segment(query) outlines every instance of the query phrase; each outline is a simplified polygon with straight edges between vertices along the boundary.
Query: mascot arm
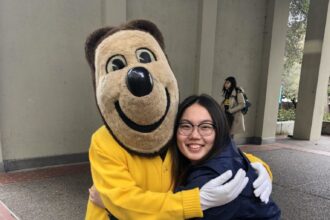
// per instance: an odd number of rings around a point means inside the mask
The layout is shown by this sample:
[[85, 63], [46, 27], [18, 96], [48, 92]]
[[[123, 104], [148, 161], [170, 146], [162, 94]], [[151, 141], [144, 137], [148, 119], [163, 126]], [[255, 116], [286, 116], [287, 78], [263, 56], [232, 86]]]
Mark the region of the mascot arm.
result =
[[118, 147], [118, 149], [112, 146], [110, 151], [108, 148], [106, 153], [102, 151], [102, 148], [98, 147], [96, 141], [92, 141], [90, 152], [90, 159], [92, 175], [94, 183], [101, 196], [101, 198], [106, 208], [118, 219], [184, 219], [203, 216], [200, 204], [199, 189], [188, 190], [177, 193], [170, 192], [154, 192], [141, 189], [136, 183], [129, 172], [127, 165], [127, 157], [126, 152]]
[[251, 163], [258, 162], [262, 163], [264, 167], [265, 167], [268, 172], [269, 175], [270, 177], [272, 181], [273, 177], [272, 173], [268, 164], [267, 164], [259, 158], [251, 154], [245, 153], [244, 153], [247, 157]]

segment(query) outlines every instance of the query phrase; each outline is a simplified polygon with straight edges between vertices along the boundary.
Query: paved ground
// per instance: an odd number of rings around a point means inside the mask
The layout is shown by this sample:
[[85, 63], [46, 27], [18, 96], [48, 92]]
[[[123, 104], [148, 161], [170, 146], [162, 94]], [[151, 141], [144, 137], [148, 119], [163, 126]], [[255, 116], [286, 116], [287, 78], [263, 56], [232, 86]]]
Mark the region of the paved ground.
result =
[[[23, 172], [18, 172], [6, 174], [0, 174], [0, 200], [14, 213], [22, 220], [80, 220], [84, 218], [88, 195], [88, 188], [91, 184], [90, 172], [89, 171], [89, 164], [81, 164], [77, 165], [74, 165]], [[0, 213], [0, 219], [2, 219]], [[12, 220], [8, 218], [7, 220]]]
[[[299, 219], [311, 219], [330, 220], [330, 136], [323, 136], [318, 142], [298, 141], [285, 138], [280, 138], [273, 144], [254, 146], [256, 145], [249, 145], [241, 146], [244, 150], [252, 153], [264, 159], [271, 166], [274, 176], [274, 180], [272, 197], [282, 210], [282, 219], [292, 220]], [[25, 171], [10, 173], [0, 173], [0, 220], [13, 220], [15, 215], [22, 220], [79, 220], [84, 219], [87, 197], [88, 199], [88, 188], [91, 184], [89, 169], [88, 164], [76, 164], [78, 165], [62, 166], [30, 171]], [[12, 213], [8, 212], [8, 208]]]
[[[273, 192], [272, 196], [275, 201], [280, 207], [282, 211], [282, 219], [293, 220], [304, 219], [313, 220], [311, 219], [330, 220], [330, 136], [323, 136], [318, 142], [299, 141], [295, 141], [287, 139], [278, 140], [276, 144], [264, 145], [251, 149], [255, 146], [242, 147], [249, 149], [249, 151], [262, 158], [271, 166], [274, 176]], [[268, 151], [267, 148], [273, 148]]]

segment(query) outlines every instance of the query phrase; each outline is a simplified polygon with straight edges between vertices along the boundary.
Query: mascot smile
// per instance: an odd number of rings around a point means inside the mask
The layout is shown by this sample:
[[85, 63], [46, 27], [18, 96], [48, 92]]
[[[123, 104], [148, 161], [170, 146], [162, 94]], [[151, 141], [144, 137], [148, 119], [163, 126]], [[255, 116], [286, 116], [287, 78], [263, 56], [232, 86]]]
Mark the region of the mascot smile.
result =
[[177, 82], [168, 62], [165, 52], [163, 37], [158, 29], [153, 23], [143, 20], [136, 20], [117, 27], [111, 27], [99, 29], [92, 34], [87, 41], [86, 46], [86, 56], [92, 71], [97, 104], [102, 117], [106, 126], [109, 131], [120, 145], [131, 152], [148, 156], [159, 153], [167, 144], [171, 140], [175, 117], [179, 98]]

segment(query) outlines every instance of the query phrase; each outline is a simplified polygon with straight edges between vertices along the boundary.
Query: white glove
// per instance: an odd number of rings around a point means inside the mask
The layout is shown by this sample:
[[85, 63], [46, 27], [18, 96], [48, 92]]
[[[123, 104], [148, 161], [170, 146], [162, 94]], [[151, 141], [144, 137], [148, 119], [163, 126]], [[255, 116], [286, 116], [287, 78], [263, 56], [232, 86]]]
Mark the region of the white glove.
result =
[[232, 177], [232, 172], [230, 169], [218, 177], [215, 178], [206, 183], [200, 190], [200, 198], [202, 210], [206, 210], [206, 209], [214, 207], [223, 205], [228, 203], [235, 199], [242, 191], [245, 187], [248, 182], [248, 177], [246, 177], [246, 173], [244, 170], [240, 169], [232, 180], [224, 184], [227, 181]]
[[252, 164], [250, 165], [255, 169], [258, 174], [258, 178], [253, 182], [253, 187], [255, 188], [254, 193], [256, 197], [260, 197], [260, 200], [266, 204], [268, 203], [269, 199], [272, 189], [272, 181], [265, 167], [259, 162], [250, 163]]

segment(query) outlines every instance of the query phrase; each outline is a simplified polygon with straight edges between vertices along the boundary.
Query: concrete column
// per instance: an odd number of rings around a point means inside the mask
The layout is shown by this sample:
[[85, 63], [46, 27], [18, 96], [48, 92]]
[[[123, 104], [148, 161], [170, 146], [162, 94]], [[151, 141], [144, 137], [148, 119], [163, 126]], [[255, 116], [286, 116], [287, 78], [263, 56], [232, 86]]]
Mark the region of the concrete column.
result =
[[328, 84], [330, 69], [329, 63], [330, 57], [330, 17], [326, 15], [329, 14], [330, 8], [328, 0], [320, 0], [318, 1], [311, 1], [308, 15], [308, 19], [304, 51], [298, 97], [298, 105], [296, 111], [296, 118], [293, 136], [294, 138], [308, 140], [316, 140], [320, 138], [322, 126], [322, 122], [324, 110], [324, 102]]
[[126, 14], [126, 0], [119, 0], [121, 1], [115, 0], [102, 0], [102, 4], [101, 2], [102, 7], [101, 11], [102, 15], [102, 25], [107, 26], [116, 26], [125, 22], [127, 17]]
[[280, 89], [281, 75], [283, 69], [285, 44], [287, 27], [289, 0], [271, 0], [268, 4], [264, 42], [262, 69], [259, 85], [259, 99], [257, 109], [256, 132], [256, 142], [262, 143], [273, 142], [275, 139], [277, 115], [278, 111], [278, 97]]
[[197, 80], [198, 80], [197, 85], [197, 93], [204, 93], [211, 94], [212, 92], [213, 77], [214, 63], [214, 56], [215, 40], [216, 30], [217, 12], [217, 8], [218, 0], [203, 0], [202, 3], [202, 10], [201, 33], [200, 51], [199, 64], [199, 70]]

